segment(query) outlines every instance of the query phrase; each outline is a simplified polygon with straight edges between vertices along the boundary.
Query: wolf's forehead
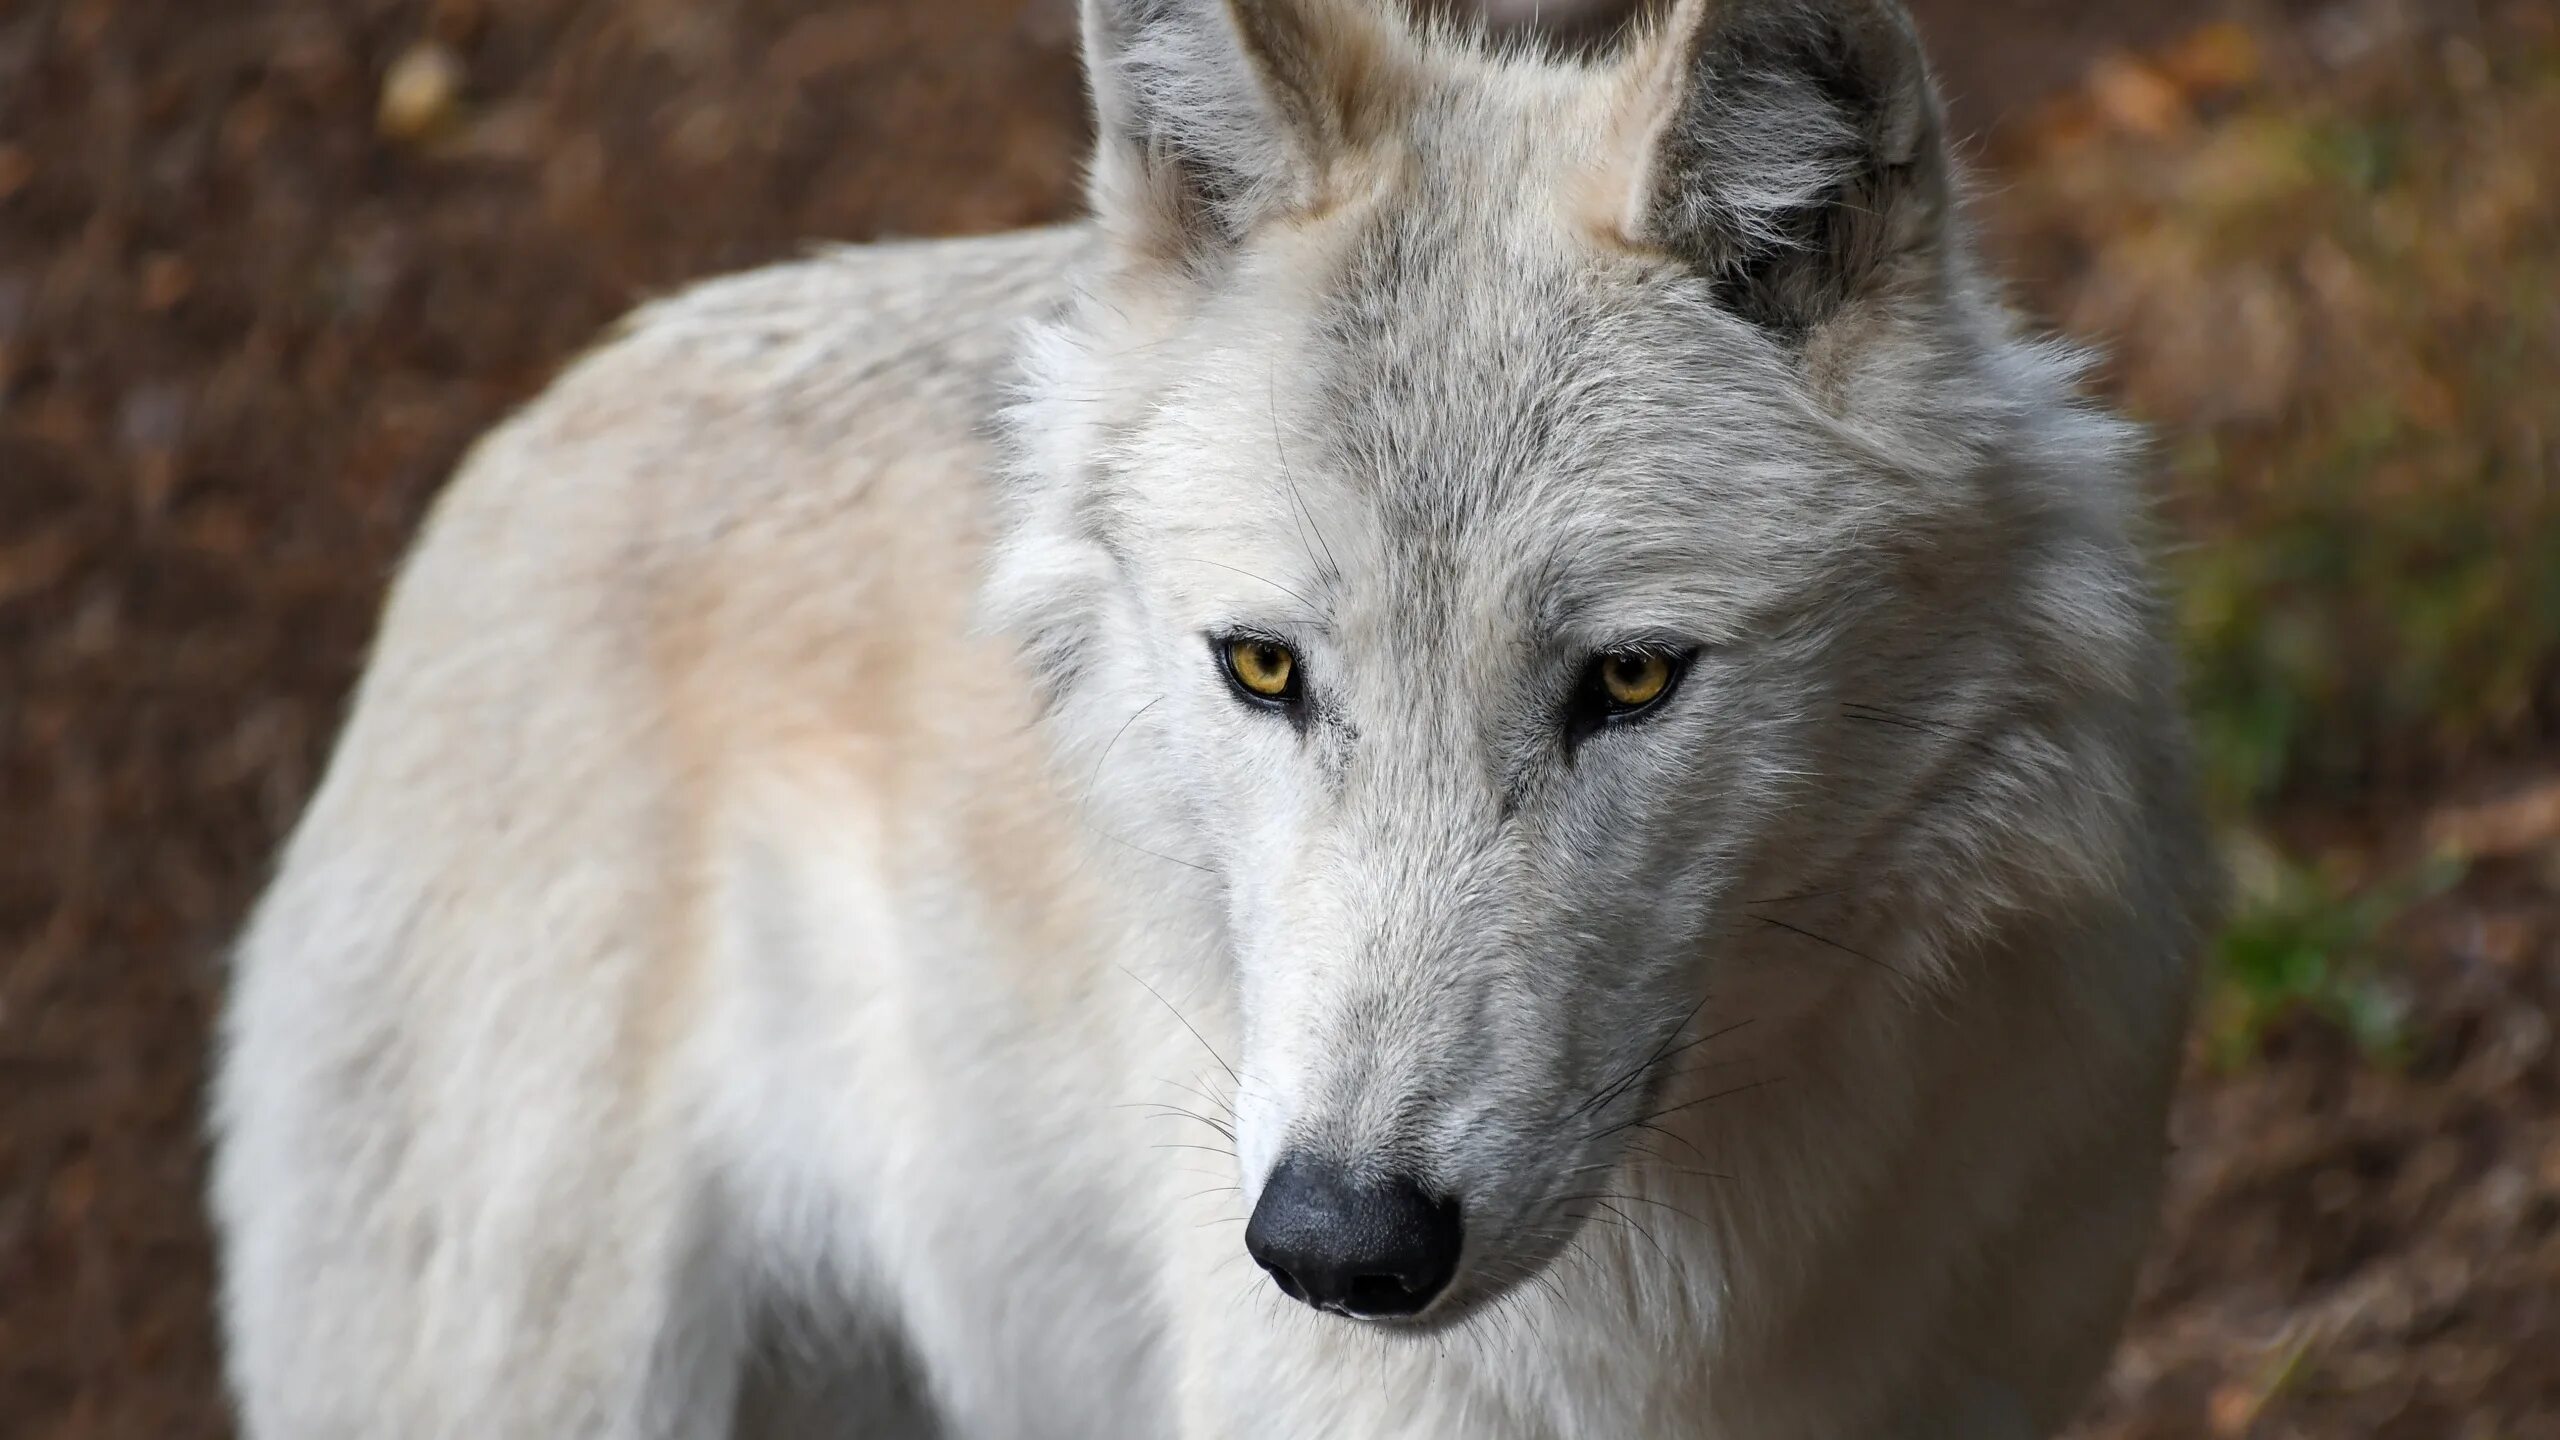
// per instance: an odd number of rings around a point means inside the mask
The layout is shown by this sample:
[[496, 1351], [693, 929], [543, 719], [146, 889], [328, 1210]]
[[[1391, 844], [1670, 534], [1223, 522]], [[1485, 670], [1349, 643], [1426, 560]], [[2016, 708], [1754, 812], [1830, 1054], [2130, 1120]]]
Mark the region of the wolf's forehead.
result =
[[1325, 467], [1392, 519], [1431, 527], [1564, 525], [1590, 532], [1706, 517], [1756, 496], [1729, 494], [1719, 477], [1763, 468], [1768, 455], [1800, 446], [1779, 432], [1792, 426], [1784, 383], [1695, 290], [1622, 257], [1600, 254], [1532, 218], [1495, 210], [1475, 224], [1441, 206], [1413, 205], [1382, 215], [1348, 246], [1320, 310], [1299, 401], [1303, 426], [1327, 448]]
[[[1448, 208], [1414, 203], [1381, 216], [1343, 249], [1279, 407], [1292, 412], [1287, 464], [1271, 471], [1281, 499], [1254, 509], [1275, 565], [1308, 556], [1307, 573], [1351, 610], [1482, 640], [1663, 624], [1754, 609], [1753, 598], [1823, 526], [1810, 438], [1788, 417], [1784, 382], [1735, 324], [1678, 284], [1546, 234], [1533, 218], [1493, 212], [1461, 226]], [[1322, 581], [1336, 557], [1348, 562], [1338, 588]]]
[[1342, 474], [1369, 482], [1379, 501], [1462, 515], [1516, 498], [1519, 487], [1583, 446], [1609, 416], [1602, 380], [1613, 367], [1606, 355], [1623, 323], [1600, 288], [1550, 257], [1507, 256], [1493, 236], [1449, 233], [1426, 217], [1397, 216], [1380, 222], [1353, 247], [1322, 318], [1312, 409]]

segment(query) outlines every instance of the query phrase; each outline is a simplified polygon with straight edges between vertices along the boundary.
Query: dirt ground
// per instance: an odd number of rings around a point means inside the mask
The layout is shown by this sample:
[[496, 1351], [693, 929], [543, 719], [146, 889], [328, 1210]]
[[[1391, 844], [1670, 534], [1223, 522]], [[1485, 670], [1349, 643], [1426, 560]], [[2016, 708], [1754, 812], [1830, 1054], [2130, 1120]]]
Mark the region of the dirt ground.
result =
[[[56, 1440], [227, 1435], [211, 1329], [196, 1111], [222, 948], [323, 761], [390, 565], [459, 450], [630, 303], [690, 278], [790, 254], [817, 240], [989, 230], [1055, 217], [1070, 207], [1083, 123], [1060, 0], [939, 0], [933, 4], [648, 0], [18, 0], [0, 4], [0, 1369], [0, 1435]], [[2475, 858], [2466, 878], [2395, 924], [2406, 1044], [2384, 1058], [2312, 1016], [2281, 1019], [2244, 1066], [2199, 1061], [2181, 1110], [2171, 1214], [2124, 1353], [2083, 1433], [2089, 1440], [2200, 1436], [2560, 1436], [2560, 750], [2299, 821], [2336, 844], [2379, 854], [2452, 833]], [[2147, 8], [2041, 0], [1936, 0], [1919, 6], [1998, 206], [2006, 134], [2118, 45], [2149, 46], [2206, 16], [2210, 0]], [[2071, 263], [2033, 246], [2032, 300], [2066, 311]]]

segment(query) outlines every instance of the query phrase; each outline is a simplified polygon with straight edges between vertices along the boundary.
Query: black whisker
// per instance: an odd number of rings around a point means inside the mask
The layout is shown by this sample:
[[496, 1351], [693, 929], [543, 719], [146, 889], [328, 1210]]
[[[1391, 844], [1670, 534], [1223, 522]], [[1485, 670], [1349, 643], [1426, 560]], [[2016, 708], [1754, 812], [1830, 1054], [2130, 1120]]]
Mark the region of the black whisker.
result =
[[1768, 916], [1754, 916], [1760, 922], [1846, 954], [1884, 971], [1906, 984], [1913, 983], [1909, 976], [1890, 964], [1855, 948], [1797, 925]]
[[1999, 751], [1989, 740], [1940, 722], [1935, 722], [1860, 702], [1843, 702], [1841, 709], [1844, 717], [1857, 722], [1878, 724], [1911, 732], [1930, 734], [1950, 739], [1987, 757], [1999, 758]]
[[1198, 556], [1179, 556], [1171, 558], [1187, 563], [1206, 565], [1226, 570], [1253, 579], [1297, 600], [1308, 609], [1310, 622], [1320, 621], [1322, 613], [1316, 602], [1297, 590], [1262, 575], [1225, 562]]
[[1648, 1205], [1667, 1210], [1703, 1227], [1708, 1223], [1701, 1217], [1681, 1207], [1647, 1197], [1612, 1192], [1608, 1193], [1562, 1197], [1567, 1200], [1576, 1199], [1589, 1199]]
[[1214, 874], [1212, 867], [1161, 852], [1138, 844], [1116, 834], [1088, 824], [1087, 827], [1092, 833], [1134, 852], [1151, 858], [1178, 865], [1202, 874]]
[[1217, 1062], [1235, 1084], [1241, 1085], [1240, 1078], [1235, 1070], [1178, 1009], [1152, 985], [1124, 965], [1116, 967], [1156, 998]]
[[1832, 898], [1853, 893], [1852, 887], [1836, 887], [1831, 889], [1798, 891], [1762, 899], [1749, 900], [1742, 902], [1745, 908], [1801, 902], [1817, 899]]
[[1090, 833], [1137, 853], [1206, 874], [1214, 873], [1211, 867], [1160, 852], [1138, 844], [1082, 818], [1089, 811], [1092, 794], [1109, 756], [1138, 720], [1167, 697], [1160, 694], [1138, 708], [1115, 733], [1097, 758], [1085, 784], [1077, 808], [1080, 821]]
[[1649, 1230], [1635, 1222], [1607, 1200], [1595, 1200], [1594, 1202], [1608, 1209], [1622, 1221], [1627, 1229], [1645, 1240], [1667, 1264], [1675, 1263], [1669, 1251]]
[[1147, 1109], [1155, 1112], [1148, 1117], [1154, 1119], [1185, 1119], [1204, 1125], [1223, 1136], [1231, 1143], [1235, 1140], [1235, 1133], [1229, 1126], [1185, 1108], [1157, 1102], [1137, 1102], [1111, 1107], [1115, 1109]]
[[1284, 478], [1288, 484], [1300, 519], [1302, 548], [1307, 548], [1310, 562], [1316, 559], [1313, 548], [1306, 545], [1306, 533], [1312, 530], [1317, 544], [1324, 546], [1325, 575], [1330, 579], [1338, 578], [1342, 572], [1326, 538], [1307, 504], [1288, 458], [1284, 436], [1277, 418], [1276, 403], [1276, 375], [1266, 373], [1266, 402], [1276, 455], [1280, 462]]
[[[1597, 1093], [1559, 1119], [1559, 1123], [1568, 1122], [1613, 1100], [1629, 1086], [1645, 1075], [1662, 1060], [1672, 1044], [1709, 1002], [1712, 996], [1702, 995], [1689, 1012], [1685, 1013], [1645, 1059], [1605, 1086]], [[1715, 1038], [1711, 1035], [1701, 1039]]]
[[1628, 1128], [1644, 1125], [1671, 1115], [1776, 1083], [1776, 1076], [1720, 1090], [1703, 1097], [1659, 1110], [1651, 1114], [1595, 1134], [1588, 1139], [1600, 1139]]
[[1234, 1122], [1237, 1118], [1233, 1105], [1229, 1100], [1217, 1096], [1195, 1085], [1186, 1085], [1177, 1081], [1168, 1080], [1161, 1082], [1200, 1098], [1217, 1109], [1230, 1122]]
[[[1630, 1122], [1631, 1128], [1657, 1136], [1665, 1140], [1678, 1144], [1703, 1163], [1707, 1158], [1697, 1146], [1685, 1137], [1644, 1120]], [[1679, 1169], [1670, 1165], [1669, 1160], [1658, 1152], [1653, 1152], [1653, 1158], [1666, 1169]], [[1702, 1171], [1685, 1171], [1693, 1174], [1712, 1175], [1716, 1172]]]

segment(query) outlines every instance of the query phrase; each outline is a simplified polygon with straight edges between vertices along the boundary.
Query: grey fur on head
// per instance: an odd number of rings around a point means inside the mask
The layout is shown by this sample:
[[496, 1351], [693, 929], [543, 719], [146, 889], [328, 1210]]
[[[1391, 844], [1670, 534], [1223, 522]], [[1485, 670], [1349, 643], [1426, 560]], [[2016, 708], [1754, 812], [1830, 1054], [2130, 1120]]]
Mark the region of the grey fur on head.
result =
[[[2109, 974], [2145, 1044], [2173, 1031], [2198, 895], [2170, 669], [2144, 570], [2131, 430], [2076, 397], [2077, 357], [2023, 337], [1973, 264], [1934, 90], [1906, 15], [1885, 0], [1683, 2], [1597, 55], [1562, 56], [1340, 0], [1100, 1], [1087, 10], [1100, 137], [1093, 196], [1106, 244], [1065, 309], [1032, 336], [990, 604], [1048, 676], [1064, 753], [1124, 783], [1094, 787], [1102, 826], [1217, 877], [1243, 996], [1246, 1182], [1286, 1144], [1419, 1155], [1530, 1251], [1558, 1134], [1477, 1066], [1488, 1043], [1560, 1069], [1689, 1011], [1717, 975], [1809, 1007], [1844, 956], [1897, 978], [1896, 1003], [1958, 1004], [1997, 952], [2041, 946], [2143, 958]], [[1595, 650], [1674, 643], [1699, 655], [1674, 712], [1586, 755], [1555, 747], [1546, 726], [1562, 676]], [[1204, 671], [1205, 640], [1234, 627], [1298, 634], [1314, 700], [1295, 731], [1236, 715]], [[1493, 992], [1557, 986], [1520, 1036], [1466, 1032]], [[1412, 1093], [1468, 1097], [1429, 1119], [1391, 1117]], [[1379, 1007], [1408, 1017], [1405, 1047], [1376, 1054]], [[1814, 911], [1764, 915], [1753, 897], [1802, 894]]]

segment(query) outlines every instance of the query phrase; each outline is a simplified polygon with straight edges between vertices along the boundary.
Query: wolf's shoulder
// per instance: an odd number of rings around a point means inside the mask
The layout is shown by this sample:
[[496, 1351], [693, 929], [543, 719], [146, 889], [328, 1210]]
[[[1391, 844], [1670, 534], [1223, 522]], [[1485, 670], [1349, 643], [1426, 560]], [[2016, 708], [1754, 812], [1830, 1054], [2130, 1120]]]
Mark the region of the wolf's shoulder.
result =
[[851, 509], [903, 503], [881, 489], [884, 476], [971, 473], [982, 467], [993, 417], [1004, 401], [1023, 325], [1062, 300], [1088, 231], [1059, 227], [980, 237], [834, 247], [794, 260], [705, 281], [639, 306], [475, 447], [438, 503], [427, 537], [430, 545], [460, 533], [482, 558], [501, 544], [584, 548], [605, 559], [638, 543], [653, 549], [726, 530], [757, 515], [827, 511], [835, 524]]
[[544, 401], [705, 405], [768, 419], [885, 405], [967, 403], [999, 381], [1022, 323], [1057, 303], [1088, 233], [1081, 227], [1065, 226], [976, 237], [829, 247], [803, 258], [704, 281], [636, 308], [561, 376]]

